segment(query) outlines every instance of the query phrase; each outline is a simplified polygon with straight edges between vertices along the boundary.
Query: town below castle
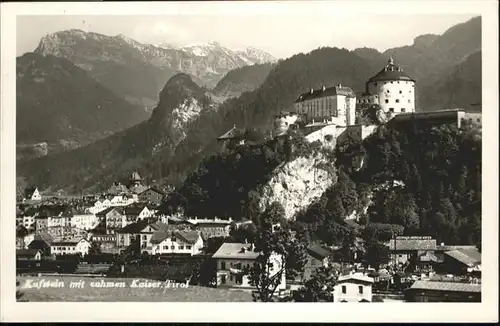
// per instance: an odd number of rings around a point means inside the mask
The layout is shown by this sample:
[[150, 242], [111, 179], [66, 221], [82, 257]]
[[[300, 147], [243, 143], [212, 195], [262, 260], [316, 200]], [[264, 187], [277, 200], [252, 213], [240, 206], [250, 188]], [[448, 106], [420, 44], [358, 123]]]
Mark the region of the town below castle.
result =
[[[139, 174], [135, 172], [130, 176], [128, 184], [115, 183], [103, 194], [75, 197], [43, 196], [37, 188], [26, 189], [25, 195], [17, 204], [16, 225], [17, 271], [18, 275], [76, 275], [92, 277], [97, 275], [147, 277], [132, 261], [120, 261], [131, 251], [139, 256], [140, 265], [155, 259], [154, 268], [175, 270], [175, 277], [181, 282], [192, 280], [195, 266], [198, 274], [212, 275], [203, 286], [252, 293], [257, 289], [245, 271], [258, 261], [260, 254], [254, 243], [229, 241], [216, 242], [212, 239], [224, 239], [256, 227], [253, 221], [243, 217], [206, 219], [186, 215], [181, 211], [169, 215], [160, 212], [160, 207], [171, 190], [145, 186]], [[335, 266], [336, 278], [331, 302], [375, 302], [379, 301], [438, 302], [446, 301], [477, 302], [481, 300], [481, 253], [475, 246], [440, 243], [433, 237], [409, 236], [395, 236], [385, 243], [386, 259], [380, 259], [377, 268], [365, 263], [360, 257], [367, 253], [358, 248], [350, 258], [339, 258], [340, 247], [314, 243], [306, 248], [307, 255], [302, 272], [290, 278], [285, 271], [285, 256], [273, 253], [268, 256], [274, 265], [266, 272], [268, 277], [278, 279], [274, 294], [275, 298], [283, 298], [304, 285], [316, 272], [318, 268]], [[481, 125], [481, 114], [457, 108], [443, 111], [417, 112], [416, 91], [417, 83], [390, 58], [383, 68], [366, 82], [366, 89], [358, 92], [343, 84], [309, 90], [299, 95], [290, 110], [279, 112], [275, 118], [272, 138], [286, 140], [293, 132], [300, 131], [310, 141], [320, 141], [326, 146], [334, 147], [350, 141], [360, 142], [372, 134], [380, 125], [418, 127], [422, 125], [454, 125], [459, 127], [463, 124]], [[245, 131], [235, 127], [217, 139], [232, 149], [246, 143]], [[354, 219], [349, 222], [357, 230], [364, 228]], [[280, 232], [280, 223], [272, 224], [272, 232]]]

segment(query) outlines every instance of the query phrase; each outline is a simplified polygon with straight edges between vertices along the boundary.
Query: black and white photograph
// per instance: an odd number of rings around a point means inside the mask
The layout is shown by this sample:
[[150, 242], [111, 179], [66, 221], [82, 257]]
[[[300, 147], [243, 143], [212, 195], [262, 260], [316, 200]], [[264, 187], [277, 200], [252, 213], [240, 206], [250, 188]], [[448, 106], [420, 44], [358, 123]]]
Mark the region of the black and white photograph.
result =
[[[36, 319], [31, 303], [51, 303], [43, 318], [67, 318], [90, 303], [108, 304], [94, 318], [113, 311], [116, 319], [132, 313], [119, 305], [135, 303], [192, 318], [209, 321], [217, 313], [226, 321], [243, 317], [276, 320], [301, 313], [296, 303], [331, 303], [330, 308], [310, 305], [327, 320], [356, 321], [378, 311], [378, 321], [439, 316], [440, 320], [459, 318], [498, 320], [498, 31], [497, 2], [484, 0], [422, 2], [408, 1], [240, 1], [149, 3], [2, 3], [1, 213], [2, 299], [14, 308], [1, 304], [1, 320]], [[471, 304], [474, 308], [437, 308], [436, 303]], [[212, 304], [205, 315], [190, 304]], [[380, 305], [346, 306], [337, 303], [379, 303]], [[71, 310], [61, 309], [60, 303], [73, 303]], [[407, 303], [394, 307], [381, 303]], [[165, 311], [161, 320], [170, 320]]]

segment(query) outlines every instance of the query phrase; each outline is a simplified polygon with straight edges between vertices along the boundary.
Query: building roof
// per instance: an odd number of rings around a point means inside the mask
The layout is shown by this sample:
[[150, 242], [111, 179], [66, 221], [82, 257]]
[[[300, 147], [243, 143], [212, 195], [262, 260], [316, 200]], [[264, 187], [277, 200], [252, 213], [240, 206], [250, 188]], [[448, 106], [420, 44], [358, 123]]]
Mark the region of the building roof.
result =
[[474, 251], [470, 250], [461, 251], [459, 250], [451, 250], [453, 251], [448, 251], [444, 253], [445, 255], [450, 257], [460, 262], [469, 267], [472, 267], [476, 265], [481, 263], [481, 254], [477, 255]]
[[33, 241], [43, 241], [47, 243], [47, 244], [51, 244], [54, 240], [52, 236], [49, 233], [45, 232], [40, 232], [34, 235]]
[[313, 257], [317, 259], [323, 260], [325, 258], [330, 256], [331, 254], [331, 252], [325, 248], [319, 245], [315, 244], [311, 245], [307, 248], [308, 253]]
[[233, 222], [232, 221], [221, 219], [188, 219], [187, 221], [192, 224], [194, 225], [201, 226], [222, 226], [229, 225]]
[[400, 80], [411, 81], [416, 82], [411, 77], [404, 73], [400, 66], [395, 64], [392, 57], [388, 60], [388, 64], [378, 73], [374, 76], [369, 79], [368, 82], [387, 81], [395, 81]]
[[32, 257], [36, 255], [41, 250], [33, 249], [17, 249], [16, 252], [16, 256], [27, 257]]
[[231, 243], [227, 242], [222, 244], [222, 245], [212, 257], [216, 259], [248, 259], [255, 260], [259, 255], [259, 253], [251, 250], [252, 246], [251, 244], [239, 243]]
[[97, 216], [105, 216], [113, 210], [115, 210], [118, 214], [123, 215], [125, 215], [123, 209], [122, 211], [121, 207], [109, 207], [95, 214]]
[[448, 110], [431, 111], [425, 112], [405, 113], [401, 113], [394, 116], [389, 122], [400, 122], [418, 120], [446, 119], [454, 118], [457, 117], [460, 112], [466, 112], [461, 109], [446, 109]]
[[477, 249], [477, 247], [473, 245], [438, 245], [436, 249], [436, 251], [445, 251], [458, 250]]
[[439, 291], [456, 292], [481, 293], [481, 284], [475, 284], [455, 282], [428, 281], [415, 281], [409, 290], [432, 290]]
[[366, 275], [360, 274], [354, 273], [356, 274], [351, 274], [339, 276], [337, 280], [337, 283], [353, 281], [356, 281], [368, 283], [373, 283], [374, 281], [374, 279]]
[[137, 171], [135, 171], [131, 174], [130, 181], [142, 181], [141, 177], [140, 176]]
[[330, 96], [338, 96], [338, 95], [350, 97], [355, 97], [355, 92], [351, 88], [342, 86], [340, 83], [339, 85], [331, 87], [325, 87], [315, 90], [312, 89], [308, 92], [302, 93], [294, 103], [298, 103], [314, 99], [319, 98]]
[[147, 191], [152, 191], [164, 196], [165, 195], [167, 194], [161, 190], [156, 188], [157, 187], [150, 187], [146, 189], [139, 194], [140, 195], [141, 195]]
[[233, 128], [229, 130], [229, 131], [217, 138], [217, 140], [236, 139], [244, 139], [245, 134], [245, 130], [243, 129], [237, 129], [234, 125]]
[[148, 206], [144, 204], [139, 204], [141, 205], [132, 205], [124, 206], [122, 209], [123, 213], [128, 216], [130, 215], [137, 216]]
[[200, 236], [200, 233], [196, 231], [188, 231], [166, 230], [158, 230], [160, 231], [154, 233], [150, 241], [152, 244], [156, 244], [160, 243], [166, 239], [170, 237], [177, 237], [181, 238], [184, 242], [188, 243], [193, 244], [197, 241]]
[[389, 246], [390, 250], [397, 251], [420, 250], [435, 250], [437, 246], [435, 239], [396, 239], [396, 243], [394, 243], [394, 239], [390, 239]]
[[349, 219], [344, 221], [346, 224], [354, 229], [359, 229], [363, 227], [354, 220]]

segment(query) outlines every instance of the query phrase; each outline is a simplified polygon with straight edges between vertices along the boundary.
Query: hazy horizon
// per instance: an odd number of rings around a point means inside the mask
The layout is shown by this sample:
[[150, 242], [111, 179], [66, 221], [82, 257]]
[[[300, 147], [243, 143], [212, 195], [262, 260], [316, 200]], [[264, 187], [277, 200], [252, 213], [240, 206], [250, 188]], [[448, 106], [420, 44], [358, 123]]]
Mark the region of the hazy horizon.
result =
[[[112, 36], [122, 34], [139, 42], [153, 44], [168, 43], [178, 47], [196, 43], [205, 43], [213, 41], [231, 49], [237, 49], [250, 46], [266, 51], [278, 58], [286, 58], [301, 52], [306, 53], [323, 46], [346, 48], [350, 50], [362, 47], [374, 48], [381, 52], [391, 48], [412, 45], [415, 37], [426, 34], [442, 34], [451, 27], [469, 20], [478, 14], [454, 14], [374, 15], [359, 15], [353, 20], [351, 16], [341, 15], [337, 17], [333, 14], [283, 15], [274, 14], [256, 15], [227, 15], [222, 14], [212, 15], [171, 15], [153, 16], [149, 15], [131, 16], [95, 15], [61, 16], [17, 16], [16, 52], [17, 56], [34, 51], [42, 37], [48, 34], [64, 30], [75, 29]], [[395, 28], [395, 26], [404, 26], [404, 28]]]

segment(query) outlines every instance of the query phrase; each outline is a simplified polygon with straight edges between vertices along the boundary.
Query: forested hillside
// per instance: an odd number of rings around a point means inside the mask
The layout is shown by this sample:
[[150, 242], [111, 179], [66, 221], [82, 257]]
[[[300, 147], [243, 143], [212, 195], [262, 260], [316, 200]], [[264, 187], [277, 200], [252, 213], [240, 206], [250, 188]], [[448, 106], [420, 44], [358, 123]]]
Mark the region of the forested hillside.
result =
[[[434, 236], [440, 242], [451, 244], [479, 244], [481, 239], [481, 138], [477, 130], [470, 126], [465, 126], [460, 130], [452, 126], [431, 127], [411, 130], [381, 126], [376, 133], [366, 139], [361, 145], [353, 143], [337, 150], [337, 165], [341, 175], [339, 182], [316, 203], [297, 217], [313, 235], [327, 242], [341, 244], [352, 231], [346, 228], [342, 220], [354, 210], [359, 211], [369, 203], [367, 211], [362, 217], [363, 224], [367, 225], [366, 231], [371, 233], [368, 238], [386, 241], [394, 235], [402, 234]], [[355, 156], [364, 157], [363, 169], [357, 171], [352, 168], [352, 161]]]

